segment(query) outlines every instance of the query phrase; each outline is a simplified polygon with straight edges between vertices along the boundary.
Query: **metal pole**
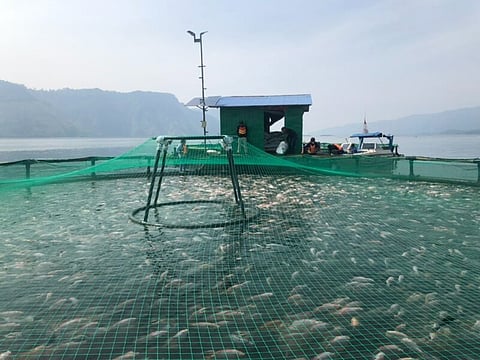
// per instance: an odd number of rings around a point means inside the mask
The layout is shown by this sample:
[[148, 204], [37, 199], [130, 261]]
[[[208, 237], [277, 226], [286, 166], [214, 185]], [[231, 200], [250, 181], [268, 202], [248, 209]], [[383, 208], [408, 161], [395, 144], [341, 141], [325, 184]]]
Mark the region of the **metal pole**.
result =
[[143, 221], [146, 222], [148, 221], [149, 212], [151, 205], [151, 201], [153, 192], [155, 185], [155, 179], [161, 152], [162, 150], [162, 146], [158, 143], [155, 159], [154, 167], [151, 179], [147, 201], [145, 208], [144, 218]]
[[163, 152], [162, 163], [158, 181], [158, 185], [157, 188], [154, 202], [154, 206], [157, 206], [160, 190], [163, 178], [166, 160], [167, 150], [166, 146], [164, 146]]
[[200, 59], [201, 77], [200, 75], [202, 89], [201, 96], [202, 94], [201, 100], [202, 118], [201, 125], [203, 129], [204, 139], [204, 147], [206, 153], [206, 136], [208, 132], [207, 130], [206, 113], [207, 108], [205, 101], [205, 89], [204, 68], [205, 66], [203, 60], [203, 44], [202, 37], [208, 31], [201, 32], [197, 38], [196, 35], [193, 31], [188, 30], [187, 32], [194, 38], [194, 43], [200, 43]]
[[236, 202], [240, 206], [243, 217], [246, 219], [244, 204], [241, 195], [240, 186], [238, 181], [238, 177], [236, 172], [234, 162], [232, 150], [232, 146], [233, 138], [226, 136], [228, 137], [224, 137], [222, 142], [223, 144], [224, 150], [226, 150], [229, 164], [229, 171], [231, 176], [234, 193], [235, 198]]
[[[200, 47], [201, 73], [202, 97], [202, 124], [204, 135], [205, 138], [207, 134], [206, 110], [205, 97], [204, 71], [203, 54], [203, 48], [202, 35], [206, 32], [201, 32], [199, 38]], [[206, 152], [206, 137], [204, 140], [204, 144], [205, 150]]]

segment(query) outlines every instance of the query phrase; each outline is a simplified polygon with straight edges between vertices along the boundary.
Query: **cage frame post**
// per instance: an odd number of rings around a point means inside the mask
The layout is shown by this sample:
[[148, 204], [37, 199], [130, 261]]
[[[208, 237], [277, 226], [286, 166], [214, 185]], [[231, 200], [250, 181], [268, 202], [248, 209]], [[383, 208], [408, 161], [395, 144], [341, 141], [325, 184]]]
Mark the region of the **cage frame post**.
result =
[[171, 142], [166, 141], [166, 142], [163, 146], [163, 152], [161, 168], [159, 176], [157, 188], [155, 197], [154, 202], [154, 206], [156, 206], [158, 202], [159, 195], [163, 179], [167, 152], [169, 143]]
[[239, 205], [244, 219], [246, 218], [245, 211], [244, 203], [242, 197], [238, 177], [235, 166], [232, 148], [233, 138], [226, 136], [223, 140], [223, 146], [226, 151], [229, 167], [229, 171], [232, 182], [233, 190], [236, 203]]
[[[163, 165], [164, 165], [166, 155], [166, 151], [164, 150], [165, 142], [163, 137], [157, 137], [156, 139], [157, 143], [157, 147], [153, 171], [151, 176], [151, 180], [149, 188], [149, 192], [147, 198], [147, 202], [145, 207], [145, 211], [143, 220], [144, 224], [148, 222], [149, 211], [151, 207], [151, 201], [155, 184], [155, 180], [158, 168], [161, 152], [162, 154], [162, 150], [164, 154], [163, 160], [164, 158]], [[157, 194], [156, 199], [157, 201], [158, 196]]]

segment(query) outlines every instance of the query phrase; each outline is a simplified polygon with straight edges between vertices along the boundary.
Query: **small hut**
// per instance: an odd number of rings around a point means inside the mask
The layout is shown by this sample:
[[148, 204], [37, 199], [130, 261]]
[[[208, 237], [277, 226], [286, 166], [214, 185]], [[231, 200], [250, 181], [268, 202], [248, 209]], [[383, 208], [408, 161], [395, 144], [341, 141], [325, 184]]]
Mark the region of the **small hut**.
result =
[[[268, 152], [274, 152], [276, 148], [282, 139], [282, 135], [280, 131], [272, 131], [272, 126], [283, 119], [283, 126], [295, 131], [298, 137], [295, 153], [300, 153], [302, 144], [303, 132], [303, 113], [308, 112], [312, 102], [311, 95], [307, 94], [301, 94], [297, 95], [279, 95], [257, 96], [234, 96], [222, 97], [218, 96], [205, 98], [205, 106], [213, 108], [219, 108], [220, 112], [220, 133], [223, 135], [236, 135], [237, 127], [241, 121], [248, 127], [248, 142], [253, 145]], [[201, 106], [201, 98], [195, 98], [186, 104], [188, 106]]]

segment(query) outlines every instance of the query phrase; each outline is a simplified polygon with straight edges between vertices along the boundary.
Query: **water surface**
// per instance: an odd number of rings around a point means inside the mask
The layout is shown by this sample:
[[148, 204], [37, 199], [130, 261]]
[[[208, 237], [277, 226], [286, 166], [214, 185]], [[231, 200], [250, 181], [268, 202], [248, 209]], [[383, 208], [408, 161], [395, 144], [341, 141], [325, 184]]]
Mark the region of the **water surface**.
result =
[[[480, 351], [480, 314], [478, 309], [480, 265], [479, 229], [480, 215], [478, 188], [437, 184], [401, 182], [381, 179], [360, 179], [320, 176], [264, 176], [242, 175], [240, 180], [246, 205], [258, 209], [258, 216], [243, 224], [217, 228], [179, 229], [145, 228], [128, 220], [129, 213], [145, 204], [148, 184], [144, 178], [57, 184], [1, 194], [2, 241], [0, 245], [0, 349], [17, 357], [72, 358], [113, 358], [124, 355], [139, 358], [163, 359], [233, 357], [256, 359], [310, 359], [321, 354], [337, 359], [371, 359], [383, 352], [392, 358], [407, 357], [422, 359], [475, 359]], [[161, 202], [188, 200], [220, 200], [210, 209], [204, 204], [185, 206], [151, 215], [160, 221], [183, 221], [189, 224], [217, 221], [234, 202], [230, 179], [226, 177], [194, 176], [166, 177], [160, 197]]]

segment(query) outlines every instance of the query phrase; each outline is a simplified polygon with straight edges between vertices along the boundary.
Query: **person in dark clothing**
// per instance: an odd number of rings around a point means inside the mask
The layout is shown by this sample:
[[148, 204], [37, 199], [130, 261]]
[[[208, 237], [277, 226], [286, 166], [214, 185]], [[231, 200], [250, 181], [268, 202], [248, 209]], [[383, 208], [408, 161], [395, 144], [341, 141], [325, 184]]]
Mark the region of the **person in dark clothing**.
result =
[[[178, 158], [183, 159], [181, 158], [186, 158], [188, 153], [188, 148], [186, 144], [186, 140], [185, 139], [181, 139], [181, 141], [179, 145], [177, 146], [176, 151]], [[180, 164], [180, 172], [182, 172], [186, 170], [186, 166], [182, 161]]]
[[289, 128], [283, 127], [282, 126], [281, 131], [285, 137], [285, 141], [287, 142], [288, 146], [287, 153], [293, 154], [295, 151], [295, 149], [297, 141], [297, 135], [295, 131]]
[[247, 135], [248, 129], [242, 120], [237, 127], [238, 144], [237, 149], [237, 153], [240, 153], [241, 148], [246, 155], [247, 152]]

